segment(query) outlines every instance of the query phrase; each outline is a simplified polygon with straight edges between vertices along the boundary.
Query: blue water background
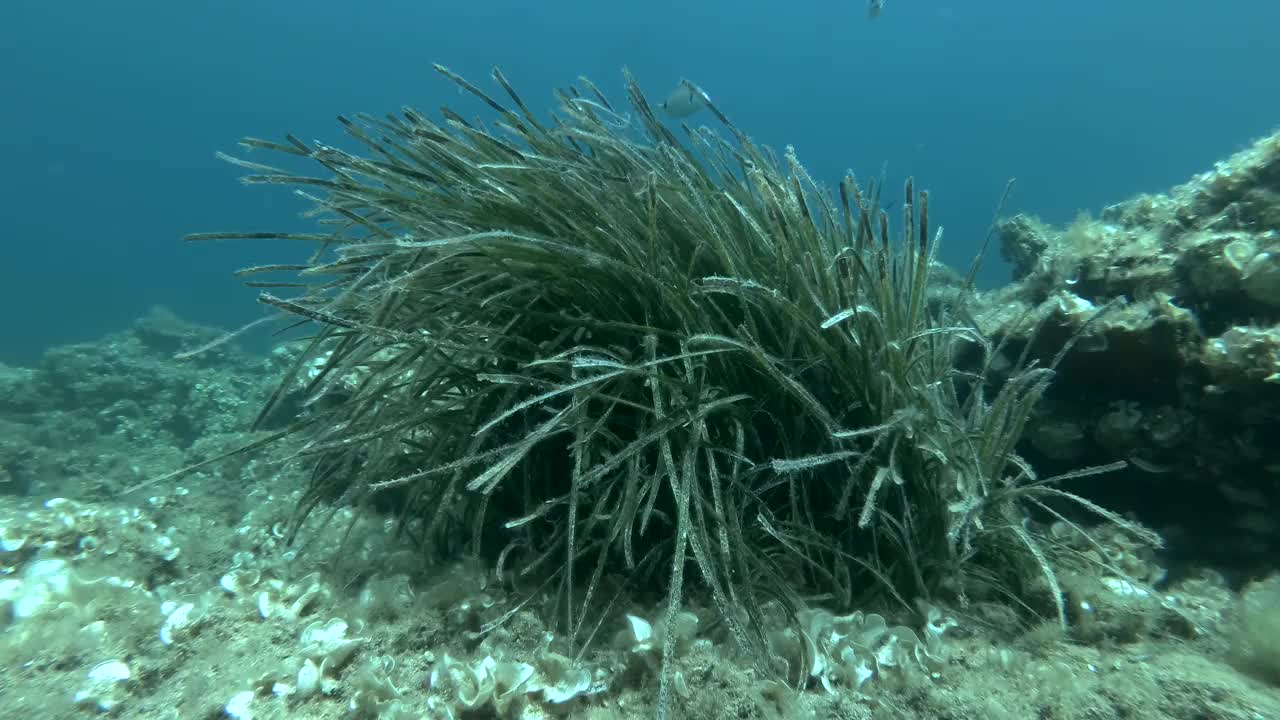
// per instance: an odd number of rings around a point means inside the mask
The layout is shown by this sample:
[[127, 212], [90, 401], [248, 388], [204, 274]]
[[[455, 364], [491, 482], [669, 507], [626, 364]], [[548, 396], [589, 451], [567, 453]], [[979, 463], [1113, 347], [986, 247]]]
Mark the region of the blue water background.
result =
[[[1280, 3], [1255, 0], [1200, 1], [888, 0], [883, 18], [869, 22], [863, 1], [492, 0], [488, 2], [281, 0], [207, 2], [6, 0], [0, 7], [0, 243], [0, 361], [28, 362], [51, 344], [90, 339], [123, 327], [157, 303], [193, 320], [230, 327], [261, 314], [253, 295], [228, 274], [239, 266], [298, 259], [301, 247], [257, 242], [183, 244], [184, 232], [230, 229], [298, 229], [301, 203], [284, 190], [241, 187], [238, 170], [214, 159], [214, 150], [235, 151], [239, 136], [297, 137], [342, 143], [337, 113], [390, 112], [406, 104], [431, 112], [444, 103], [470, 116], [484, 109], [429, 68], [438, 61], [490, 88], [489, 68], [499, 64], [535, 110], [551, 108], [551, 90], [585, 74], [621, 100], [621, 67], [629, 66], [652, 97], [660, 100], [683, 75], [702, 85], [739, 126], [767, 145], [792, 144], [815, 175], [832, 182], [847, 168], [871, 177], [887, 162], [894, 189], [908, 173], [933, 192], [933, 221], [947, 226], [943, 260], [963, 266], [974, 253], [1008, 177], [1019, 178], [1012, 206], [1060, 222], [1143, 191], [1160, 191], [1204, 169], [1280, 123], [1276, 46]], [[1007, 280], [1007, 271], [994, 256], [983, 271], [987, 285]]]

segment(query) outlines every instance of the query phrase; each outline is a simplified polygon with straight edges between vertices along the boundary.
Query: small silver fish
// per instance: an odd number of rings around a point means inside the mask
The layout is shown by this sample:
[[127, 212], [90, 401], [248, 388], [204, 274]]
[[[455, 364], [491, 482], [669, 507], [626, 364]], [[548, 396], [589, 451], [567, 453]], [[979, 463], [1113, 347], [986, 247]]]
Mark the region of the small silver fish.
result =
[[885, 0], [869, 0], [868, 11], [868, 17], [872, 19], [878, 18], [882, 12]]
[[667, 114], [675, 118], [685, 118], [707, 107], [710, 100], [706, 93], [687, 79], [681, 79], [677, 87], [660, 106]]

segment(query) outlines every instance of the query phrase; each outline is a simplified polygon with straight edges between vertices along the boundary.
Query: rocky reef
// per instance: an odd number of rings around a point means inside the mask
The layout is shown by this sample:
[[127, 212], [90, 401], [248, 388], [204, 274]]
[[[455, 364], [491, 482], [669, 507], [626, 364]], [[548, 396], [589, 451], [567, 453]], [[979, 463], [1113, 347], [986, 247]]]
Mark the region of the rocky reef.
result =
[[1280, 541], [1280, 446], [1273, 441], [1280, 429], [1280, 134], [1273, 134], [1163, 195], [1142, 195], [1104, 209], [1097, 218], [1083, 214], [1067, 227], [1053, 227], [1022, 214], [998, 224], [1002, 253], [1013, 266], [1014, 283], [984, 297], [978, 323], [1014, 357], [1024, 352], [1047, 361], [1067, 347], [1058, 375], [1029, 433], [1027, 455], [1041, 471], [1123, 459], [1127, 469], [1097, 477], [1076, 490], [1111, 508], [1128, 512], [1166, 535], [1173, 569], [1210, 565], [1241, 579], [1273, 569]]
[[[265, 356], [252, 355], [227, 344], [179, 361], [174, 355], [195, 349], [223, 335], [219, 330], [190, 323], [157, 306], [128, 328], [95, 341], [52, 347], [33, 367], [0, 366], [0, 494], [45, 496], [67, 495], [82, 499], [103, 499], [171, 469], [222, 453], [228, 446], [244, 441], [244, 432], [273, 387], [285, 361], [284, 351]], [[240, 466], [227, 466], [226, 475], [236, 477]]]

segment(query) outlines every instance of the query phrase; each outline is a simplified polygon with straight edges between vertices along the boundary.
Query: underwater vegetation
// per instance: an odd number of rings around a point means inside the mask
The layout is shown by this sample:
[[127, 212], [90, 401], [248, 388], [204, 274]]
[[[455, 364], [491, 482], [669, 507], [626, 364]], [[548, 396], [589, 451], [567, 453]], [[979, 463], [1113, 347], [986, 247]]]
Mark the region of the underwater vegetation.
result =
[[[791, 149], [780, 156], [754, 143], [709, 101], [708, 108], [727, 132], [664, 125], [628, 74], [628, 108], [615, 107], [590, 81], [558, 94], [559, 106], [549, 121], [537, 119], [497, 70], [506, 105], [445, 68], [436, 68], [498, 115], [491, 125], [445, 109], [439, 124], [408, 108], [395, 116], [339, 118], [363, 155], [326, 145], [246, 139], [244, 146], [316, 163], [315, 177], [236, 157], [251, 184], [293, 185], [313, 202], [318, 232], [201, 233], [189, 240], [280, 239], [314, 246], [309, 262], [240, 270], [251, 278], [295, 271], [296, 280], [252, 282], [281, 321], [308, 325], [315, 333], [259, 419], [276, 418], [304, 384], [295, 419], [253, 448], [289, 437], [304, 440], [294, 453], [314, 468], [294, 524], [321, 508], [364, 503], [396, 509], [398, 529], [434, 556], [487, 557], [499, 577], [533, 596], [554, 598], [547, 610], [572, 647], [590, 644], [617, 596], [658, 586], [665, 596], [660, 707], [666, 707], [678, 620], [689, 592], [705, 593], [737, 644], [761, 672], [798, 681], [812, 669], [781, 666], [771, 651], [763, 619], [779, 607], [794, 624], [809, 607], [846, 611], [867, 603], [1005, 598], [1066, 625], [1068, 609], [1058, 577], [1068, 566], [1100, 562], [1028, 520], [1033, 510], [1086, 547], [1093, 540], [1067, 506], [1152, 545], [1156, 535], [1060, 487], [1061, 481], [1115, 468], [1100, 465], [1042, 478], [1014, 449], [1069, 343], [1045, 364], [1007, 353], [966, 320], [973, 279], [942, 301], [929, 292], [939, 235], [930, 224], [928, 195], [907, 182], [897, 220], [881, 207], [882, 185], [845, 177], [835, 193], [810, 178]], [[344, 529], [335, 526], [320, 541], [339, 548]]]

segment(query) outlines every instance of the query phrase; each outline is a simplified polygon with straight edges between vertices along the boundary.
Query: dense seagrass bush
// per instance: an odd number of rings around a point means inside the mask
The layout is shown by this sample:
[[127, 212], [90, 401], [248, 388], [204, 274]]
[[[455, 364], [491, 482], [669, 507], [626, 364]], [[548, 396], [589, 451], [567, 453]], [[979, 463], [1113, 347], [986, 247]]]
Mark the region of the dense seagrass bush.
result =
[[[305, 381], [307, 403], [286, 433], [305, 437], [300, 453], [315, 469], [298, 517], [334, 503], [380, 502], [398, 508], [401, 529], [434, 555], [462, 553], [489, 558], [503, 577], [530, 592], [553, 591], [555, 621], [572, 644], [587, 642], [621, 582], [655, 581], [666, 591], [669, 619], [690, 591], [706, 594], [741, 647], [766, 670], [765, 608], [853, 607], [877, 594], [900, 602], [993, 588], [1064, 619], [1054, 544], [1025, 522], [1029, 509], [1077, 499], [1034, 471], [1014, 453], [1023, 426], [1053, 371], [1023, 362], [1012, 378], [993, 387], [985, 369], [997, 352], [963, 317], [968, 286], [944, 304], [926, 296], [938, 235], [930, 230], [927, 195], [907, 183], [896, 221], [881, 207], [879, 182], [864, 186], [848, 175], [833, 193], [810, 178], [790, 149], [780, 157], [754, 143], [707, 100], [707, 109], [725, 131], [664, 125], [628, 74], [629, 107], [616, 107], [589, 81], [561, 93], [554, 116], [539, 120], [495, 69], [507, 105], [440, 66], [436, 68], [495, 112], [490, 123], [445, 110], [438, 124], [409, 108], [389, 117], [339, 118], [363, 154], [298, 141], [243, 140], [243, 146], [313, 161], [319, 174], [307, 177], [236, 157], [249, 183], [294, 185], [312, 201], [322, 229], [313, 233], [203, 233], [188, 239], [282, 239], [315, 246], [308, 264], [244, 269], [278, 317], [315, 328], [308, 347], [272, 404]], [[986, 363], [962, 373], [954, 362], [961, 345], [978, 348]], [[297, 273], [288, 283], [255, 279], [279, 271]], [[1142, 533], [1104, 510], [1080, 501], [1103, 518]]]

